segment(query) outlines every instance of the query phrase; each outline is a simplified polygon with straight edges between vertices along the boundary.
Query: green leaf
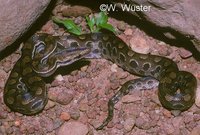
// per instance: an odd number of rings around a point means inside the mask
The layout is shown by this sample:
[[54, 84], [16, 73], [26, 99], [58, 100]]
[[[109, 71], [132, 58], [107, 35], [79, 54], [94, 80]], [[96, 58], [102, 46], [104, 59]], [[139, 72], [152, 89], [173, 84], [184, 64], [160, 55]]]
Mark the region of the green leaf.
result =
[[81, 28], [75, 24], [72, 20], [69, 19], [61, 20], [55, 17], [52, 18], [55, 23], [56, 21], [56, 23], [64, 25], [64, 26], [69, 32], [77, 35], [81, 35], [82, 33]]
[[[106, 29], [116, 34], [116, 32], [114, 28], [111, 24], [108, 24], [108, 17], [106, 13], [104, 12], [100, 12], [98, 16], [96, 17], [94, 17], [94, 16], [90, 18], [87, 15], [86, 17], [87, 23], [89, 27], [91, 32], [93, 33], [98, 32], [102, 29]], [[77, 35], [81, 35], [82, 33], [81, 28], [76, 25], [73, 21], [68, 19], [64, 20], [61, 20], [55, 17], [53, 17], [52, 20], [57, 23], [60, 24], [64, 25], [69, 32]]]
[[106, 24], [108, 20], [108, 17], [105, 12], [100, 12], [98, 16], [96, 18], [96, 24], [98, 28], [98, 25], [102, 24]]
[[94, 29], [95, 25], [95, 18], [93, 17], [90, 19], [87, 15], [86, 17], [87, 23], [92, 33], [93, 31], [94, 33], [95, 27]]
[[104, 24], [100, 24], [99, 26], [104, 29], [106, 29], [113, 32], [114, 33], [116, 33], [115, 29], [111, 24], [105, 23]]

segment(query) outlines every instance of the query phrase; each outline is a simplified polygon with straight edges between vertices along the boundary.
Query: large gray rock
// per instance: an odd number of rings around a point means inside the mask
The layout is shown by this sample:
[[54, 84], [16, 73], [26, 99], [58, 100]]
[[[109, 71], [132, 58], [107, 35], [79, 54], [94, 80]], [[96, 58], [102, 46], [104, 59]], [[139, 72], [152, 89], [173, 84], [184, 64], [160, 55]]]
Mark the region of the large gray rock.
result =
[[31, 25], [43, 12], [46, 8], [50, 2], [52, 0], [2, 0], [0, 3], [0, 51], [1, 51], [5, 48], [11, 44], [20, 36], [25, 32], [27, 31], [27, 30]]
[[[182, 34], [194, 44], [200, 53], [200, 0], [124, 0], [128, 3], [132, 5], [143, 5], [150, 6], [150, 11], [144, 12], [142, 12], [128, 11], [132, 14], [138, 17], [143, 18], [148, 21], [160, 27], [165, 29], [164, 33], [166, 37], [173, 39], [177, 38], [176, 33]], [[115, 3], [120, 2], [119, 0], [110, 0]], [[117, 5], [117, 6], [121, 8], [122, 3]]]

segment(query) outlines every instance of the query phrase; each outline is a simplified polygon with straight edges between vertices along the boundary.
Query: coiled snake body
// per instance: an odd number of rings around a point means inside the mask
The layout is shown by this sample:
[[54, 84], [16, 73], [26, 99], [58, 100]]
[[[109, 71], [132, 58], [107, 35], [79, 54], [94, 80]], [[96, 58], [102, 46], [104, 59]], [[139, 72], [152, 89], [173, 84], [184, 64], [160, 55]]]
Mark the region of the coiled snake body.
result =
[[132, 90], [145, 89], [150, 89], [158, 85], [159, 90], [158, 94], [160, 101], [164, 107], [170, 110], [176, 110], [183, 111], [188, 109], [193, 105], [195, 98], [195, 92], [197, 84], [196, 79], [191, 73], [184, 71], [179, 71], [179, 70], [175, 62], [167, 58], [154, 55], [137, 53], [133, 51], [120, 39], [113, 34], [99, 33], [95, 33], [93, 34], [87, 34], [79, 36], [60, 36], [62, 37], [51, 36], [47, 34], [36, 34], [27, 41], [22, 49], [22, 55], [15, 65], [6, 84], [4, 94], [4, 103], [12, 110], [27, 115], [33, 115], [43, 110], [47, 102], [47, 94], [45, 84], [42, 77], [47, 77], [53, 74], [58, 67], [68, 65], [82, 58], [105, 58], [115, 63], [130, 73], [142, 76], [142, 78], [137, 79], [126, 82], [114, 96], [108, 101], [108, 116], [100, 127], [96, 129], [101, 129], [106, 126], [113, 116], [113, 110], [114, 106], [119, 100], [123, 96], [127, 94]]

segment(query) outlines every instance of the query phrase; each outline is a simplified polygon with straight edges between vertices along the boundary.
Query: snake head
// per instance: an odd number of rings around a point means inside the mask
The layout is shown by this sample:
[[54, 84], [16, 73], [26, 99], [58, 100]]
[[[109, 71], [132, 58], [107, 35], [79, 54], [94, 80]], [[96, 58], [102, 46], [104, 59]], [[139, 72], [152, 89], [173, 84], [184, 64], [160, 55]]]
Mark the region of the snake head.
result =
[[160, 80], [159, 89], [158, 95], [162, 105], [170, 110], [175, 110], [184, 111], [188, 109], [192, 106], [195, 101], [195, 92], [197, 85], [197, 81], [195, 77], [190, 73], [185, 71], [177, 71], [176, 73], [174, 72], [169, 73], [167, 76]]
[[89, 53], [90, 53], [90, 48], [86, 47], [67, 47], [62, 44], [59, 39], [59, 37], [46, 34], [34, 34], [36, 35], [32, 36], [30, 40], [28, 41], [29, 43], [34, 45], [31, 56], [32, 56], [32, 66], [34, 71], [40, 75], [44, 77], [50, 76], [51, 75], [55, 72], [57, 68], [61, 66], [65, 66], [69, 65], [78, 60], [82, 58]]

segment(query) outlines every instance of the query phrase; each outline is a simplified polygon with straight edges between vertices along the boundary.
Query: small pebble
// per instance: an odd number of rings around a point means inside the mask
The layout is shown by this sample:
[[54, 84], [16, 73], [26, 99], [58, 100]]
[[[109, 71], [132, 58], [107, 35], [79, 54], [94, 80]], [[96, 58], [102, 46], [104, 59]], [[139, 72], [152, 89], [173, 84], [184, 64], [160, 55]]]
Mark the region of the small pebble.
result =
[[192, 53], [189, 51], [183, 48], [180, 48], [179, 50], [179, 54], [183, 59], [184, 57], [184, 59], [189, 57], [192, 56]]
[[150, 51], [150, 46], [148, 45], [146, 40], [140, 36], [138, 35], [133, 35], [135, 36], [131, 38], [130, 41], [130, 46], [132, 49], [133, 50], [136, 52], [144, 54], [148, 54]]
[[64, 80], [63, 76], [59, 74], [60, 75], [58, 75], [54, 78], [58, 81], [63, 81]]
[[117, 67], [119, 67], [115, 64], [112, 64], [111, 69], [112, 72], [117, 72]]
[[126, 119], [124, 123], [123, 122], [124, 128], [126, 131], [126, 132], [130, 132], [134, 126], [135, 124], [135, 118], [129, 117], [131, 118]]
[[21, 121], [20, 120], [16, 120], [14, 123], [16, 127], [17, 125], [17, 127], [21, 125]]
[[73, 99], [74, 98], [74, 94], [68, 91], [61, 91], [63, 92], [59, 93], [56, 101], [60, 104], [62, 105], [66, 105], [70, 103]]
[[149, 124], [149, 120], [145, 118], [139, 117], [137, 119], [136, 117], [135, 123], [136, 127], [140, 128], [141, 129], [147, 130], [151, 128], [151, 125]]
[[88, 110], [88, 108], [89, 108], [87, 103], [81, 103], [79, 106], [80, 111], [84, 112]]
[[45, 105], [45, 110], [49, 110], [49, 109], [54, 107], [56, 105], [55, 102], [54, 102], [50, 100], [48, 100], [48, 102], [46, 106]]
[[70, 112], [70, 117], [75, 120], [78, 120], [80, 116], [80, 112], [76, 109], [74, 109], [70, 110], [69, 114]]
[[166, 123], [163, 125], [164, 131], [168, 134], [173, 134], [175, 132], [175, 128], [170, 124]]
[[[196, 94], [195, 104], [200, 108], [200, 87], [197, 87]], [[199, 81], [198, 80], [198, 82], [199, 82]]]
[[129, 28], [125, 30], [124, 33], [125, 35], [130, 36], [133, 34], [133, 30]]
[[60, 115], [60, 119], [66, 121], [68, 121], [70, 118], [70, 114], [66, 112], [62, 112]]
[[122, 31], [124, 31], [125, 30], [127, 26], [125, 22], [121, 21], [120, 21], [117, 26], [118, 29]]
[[6, 61], [3, 63], [4, 71], [6, 72], [10, 71], [13, 66], [11, 65], [10, 61]]
[[165, 109], [163, 111], [163, 115], [169, 118], [173, 117], [172, 116], [171, 112], [169, 110]]
[[59, 119], [60, 118], [55, 118], [54, 121], [53, 125], [54, 129], [57, 129], [58, 128], [64, 123], [63, 120]]

